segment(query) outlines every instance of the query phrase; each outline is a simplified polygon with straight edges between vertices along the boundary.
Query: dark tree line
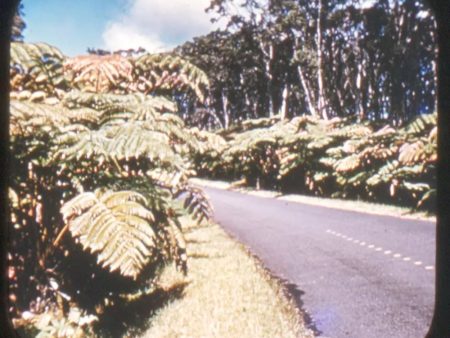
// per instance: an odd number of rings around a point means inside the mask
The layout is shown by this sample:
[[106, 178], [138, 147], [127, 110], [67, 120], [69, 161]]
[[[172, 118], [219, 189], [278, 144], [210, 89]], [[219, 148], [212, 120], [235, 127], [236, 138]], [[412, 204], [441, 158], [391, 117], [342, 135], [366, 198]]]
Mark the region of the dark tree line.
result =
[[[360, 120], [369, 119], [386, 120], [395, 125], [401, 125], [418, 115], [435, 111], [436, 92], [436, 26], [434, 18], [422, 2], [411, 0], [382, 0], [374, 2], [351, 0], [247, 0], [243, 1], [223, 0], [213, 0], [208, 10], [217, 13], [217, 18], [226, 22], [226, 28], [194, 39], [177, 48], [177, 52], [207, 72], [211, 80], [211, 87], [206, 109], [196, 109], [203, 117], [194, 121], [212, 121], [224, 127], [243, 119], [279, 115], [283, 118], [306, 114], [328, 118], [353, 116]], [[189, 104], [190, 109], [195, 109], [195, 105]]]
[[23, 4], [19, 2], [16, 8], [14, 16], [13, 15], [13, 20], [11, 30], [11, 40], [14, 41], [23, 41], [24, 36], [23, 35], [23, 31], [26, 27], [25, 21], [23, 20], [24, 12], [24, 8]]

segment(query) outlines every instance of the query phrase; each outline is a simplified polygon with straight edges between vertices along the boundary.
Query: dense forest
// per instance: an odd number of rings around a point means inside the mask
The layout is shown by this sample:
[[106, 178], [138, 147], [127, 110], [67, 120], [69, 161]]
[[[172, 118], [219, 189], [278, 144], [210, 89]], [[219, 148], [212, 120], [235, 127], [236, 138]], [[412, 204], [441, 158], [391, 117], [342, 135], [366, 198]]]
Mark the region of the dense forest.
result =
[[10, 313], [21, 332], [43, 337], [108, 335], [108, 310], [143, 297], [150, 297], [162, 267], [173, 262], [183, 274], [188, 272], [188, 266], [183, 229], [186, 222], [199, 226], [210, 219], [212, 211], [206, 196], [188, 180], [195, 176], [234, 180], [253, 187], [321, 196], [357, 199], [396, 204], [433, 211], [436, 186], [436, 63], [435, 22], [429, 10], [417, 1], [289, 0], [213, 0], [207, 10], [223, 23], [222, 28], [183, 44], [166, 53], [150, 54], [142, 48], [114, 51], [89, 48], [86, 55], [67, 57], [57, 48], [44, 43], [23, 43], [24, 7], [18, 6], [12, 30], [10, 73], [12, 174], [9, 192], [11, 211], [11, 246], [9, 254]]
[[225, 128], [238, 121], [250, 118], [269, 117], [280, 113], [283, 118], [301, 115], [318, 116], [324, 118], [356, 116], [360, 120], [384, 120], [395, 125], [402, 125], [418, 115], [435, 112], [436, 90], [436, 23], [428, 8], [421, 2], [410, 0], [356, 1], [352, 0], [276, 1], [249, 0], [245, 1], [217, 0], [212, 2], [208, 10], [217, 14], [217, 19], [226, 22], [227, 28], [194, 39], [177, 48], [176, 52], [189, 60], [205, 71], [211, 80], [211, 85], [206, 110], [198, 109], [201, 118], [190, 114], [188, 118], [198, 120]]

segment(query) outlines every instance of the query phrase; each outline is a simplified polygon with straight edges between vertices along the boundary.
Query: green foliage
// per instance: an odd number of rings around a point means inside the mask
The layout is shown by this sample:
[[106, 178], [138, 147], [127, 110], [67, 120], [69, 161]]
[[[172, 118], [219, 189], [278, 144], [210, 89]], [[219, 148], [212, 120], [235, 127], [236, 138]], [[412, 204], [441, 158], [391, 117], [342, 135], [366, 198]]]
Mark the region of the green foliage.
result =
[[135, 81], [133, 89], [141, 92], [148, 93], [153, 92], [158, 90], [163, 91], [173, 90], [174, 89], [183, 92], [190, 90], [194, 93], [201, 102], [205, 102], [205, 93], [209, 85], [209, 80], [205, 73], [197, 67], [191, 63], [178, 56], [174, 56], [169, 54], [153, 54], [155, 55], [146, 54], [135, 59], [135, 67], [133, 73]]
[[61, 209], [64, 221], [68, 226], [70, 231], [74, 237], [78, 237], [83, 248], [88, 249], [97, 254], [99, 264], [110, 267], [110, 271], [119, 270], [122, 275], [135, 278], [152, 257], [156, 246], [155, 223], [155, 218], [152, 212], [144, 206], [148, 203], [143, 195], [132, 191], [123, 191], [117, 192], [97, 190], [95, 193], [89, 192], [82, 193], [64, 204]]
[[419, 117], [404, 128], [396, 130], [388, 126], [380, 127], [375, 123], [356, 123], [351, 119], [334, 119], [327, 121], [306, 117], [297, 117], [285, 122], [268, 123], [267, 119], [258, 120], [247, 123], [248, 129], [241, 128], [219, 131], [228, 141], [215, 148], [215, 153], [200, 154], [196, 162], [198, 171], [201, 175], [232, 180], [244, 178], [246, 184], [278, 189], [284, 191], [347, 198], [356, 198], [432, 209], [435, 183], [436, 143], [436, 114]]
[[107, 93], [89, 93], [73, 90], [65, 94], [62, 101], [64, 105], [70, 108], [83, 107], [89, 107], [98, 110], [106, 110], [112, 107], [126, 107], [124, 109], [130, 109], [131, 106], [140, 109], [147, 109], [153, 112], [160, 112], [158, 113], [168, 112], [175, 113], [177, 110], [175, 103], [165, 97], [159, 96], [148, 96], [141, 93], [122, 95]]
[[[176, 104], [167, 98], [147, 95], [122, 86], [130, 64], [134, 67], [134, 60], [86, 58], [68, 60], [54, 48], [44, 44], [17, 44], [13, 46], [11, 69], [18, 69], [16, 100], [11, 101], [11, 149], [13, 156], [11, 186], [12, 245], [9, 258], [11, 296], [15, 300], [10, 311], [18, 326], [40, 335], [72, 332], [74, 336], [82, 336], [92, 331], [92, 321], [77, 325], [71, 319], [76, 310], [82, 319], [102, 312], [102, 308], [119, 297], [144, 289], [156, 279], [163, 265], [173, 262], [179, 270], [187, 273], [186, 247], [180, 218], [188, 215], [198, 223], [208, 221], [212, 212], [205, 195], [187, 182], [194, 173], [192, 160], [205, 143], [201, 132], [190, 132], [180, 118], [174, 114], [177, 110]], [[201, 74], [190, 68], [179, 59], [173, 59], [172, 71], [183, 71], [188, 80], [176, 89], [185, 90], [190, 76], [201, 78]], [[64, 86], [48, 70], [49, 60], [57, 59], [57, 71], [65, 76]], [[58, 95], [49, 103], [47, 95]], [[32, 314], [26, 318], [21, 316], [26, 310]], [[46, 95], [39, 99], [35, 98], [44, 90]], [[35, 61], [38, 66], [28, 63], [29, 59]]]
[[161, 97], [151, 97], [147, 94], [175, 97], [181, 94], [188, 95], [192, 101], [203, 103], [209, 88], [209, 81], [205, 73], [197, 67], [181, 57], [169, 54], [145, 54], [135, 58], [131, 56], [126, 57], [118, 54], [98, 55], [83, 55], [70, 58], [66, 57], [56, 48], [44, 43], [31, 44], [20, 42], [11, 42], [11, 63], [10, 71], [12, 92], [10, 96], [14, 99], [56, 104], [63, 99], [69, 104], [87, 105], [95, 109], [104, 109], [107, 104], [129, 104], [133, 102], [140, 105], [145, 101], [150, 105], [146, 108], [175, 112], [179, 109], [175, 104]]
[[62, 63], [66, 57], [56, 48], [44, 43], [31, 44], [20, 42], [11, 42], [11, 48], [10, 71], [11, 80], [12, 98], [27, 99], [34, 101], [41, 101], [49, 96], [53, 96], [56, 89], [64, 89], [66, 85]]
[[64, 64], [66, 75], [73, 87], [88, 92], [98, 93], [115, 92], [124, 92], [127, 88], [132, 80], [131, 75], [133, 66], [130, 60], [119, 55], [81, 55], [66, 60]]
[[[436, 106], [436, 22], [431, 10], [425, 2], [396, 1], [394, 7], [390, 1], [378, 1], [366, 6], [354, 1], [324, 1], [321, 7], [318, 1], [298, 0], [268, 1], [258, 0], [244, 1], [237, 6], [234, 0], [213, 0], [208, 8], [225, 27], [193, 39], [177, 48], [177, 53], [203, 69], [211, 79], [211, 89], [209, 93], [209, 104], [225, 128], [231, 127], [239, 121], [273, 116], [281, 112], [283, 117], [292, 117], [305, 114], [333, 117], [352, 117], [364, 120], [383, 120], [398, 127], [404, 125], [414, 117], [433, 112]], [[323, 102], [325, 113], [321, 108]]]

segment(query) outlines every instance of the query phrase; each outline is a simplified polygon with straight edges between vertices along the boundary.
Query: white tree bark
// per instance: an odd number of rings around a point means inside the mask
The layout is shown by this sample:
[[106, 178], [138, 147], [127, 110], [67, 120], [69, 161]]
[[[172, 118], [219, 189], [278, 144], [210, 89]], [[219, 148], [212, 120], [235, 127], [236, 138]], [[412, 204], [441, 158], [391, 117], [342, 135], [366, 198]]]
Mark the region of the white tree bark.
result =
[[222, 92], [223, 115], [224, 119], [224, 127], [226, 130], [229, 126], [229, 120], [228, 103], [228, 99], [226, 95]]
[[272, 63], [274, 58], [274, 48], [272, 43], [270, 43], [268, 47], [268, 52], [265, 47], [263, 43], [264, 42], [260, 42], [260, 47], [263, 52], [265, 56], [265, 70], [268, 81], [267, 86], [267, 91], [269, 99], [269, 115], [271, 118], [274, 114], [273, 93], [273, 76], [271, 66]]
[[282, 94], [282, 103], [280, 111], [281, 120], [282, 120], [286, 119], [288, 110], [288, 104], [289, 92], [290, 92], [288, 84], [285, 84]]
[[326, 102], [324, 90], [324, 83], [323, 60], [323, 54], [322, 50], [323, 46], [322, 31], [322, 20], [323, 4], [323, 0], [318, 0], [318, 7], [317, 30], [317, 56], [318, 70], [317, 74], [318, 88], [317, 107], [318, 113], [323, 119], [328, 119], [328, 115], [326, 109]]
[[315, 102], [314, 97], [312, 92], [309, 88], [305, 77], [301, 66], [299, 65], [298, 64], [297, 69], [302, 87], [305, 93], [306, 101], [311, 115], [315, 117], [318, 117], [318, 113], [315, 107], [314, 102]]

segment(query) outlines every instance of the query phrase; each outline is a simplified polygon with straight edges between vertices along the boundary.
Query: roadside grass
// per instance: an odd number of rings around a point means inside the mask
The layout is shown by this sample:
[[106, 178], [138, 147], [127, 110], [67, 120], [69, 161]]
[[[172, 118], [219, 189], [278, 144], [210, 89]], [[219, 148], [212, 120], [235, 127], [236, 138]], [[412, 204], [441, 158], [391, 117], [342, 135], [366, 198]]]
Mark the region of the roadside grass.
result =
[[272, 191], [258, 190], [253, 188], [243, 187], [235, 187], [232, 182], [230, 183], [222, 181], [215, 181], [196, 178], [189, 180], [194, 184], [201, 186], [210, 187], [227, 190], [233, 190], [252, 195], [269, 198], [275, 198], [282, 200], [332, 208], [351, 211], [361, 212], [370, 214], [383, 215], [411, 219], [423, 220], [425, 221], [436, 222], [436, 217], [425, 212], [412, 210], [410, 208], [384, 204], [373, 203], [362, 201], [325, 198], [293, 194], [288, 194], [284, 195], [278, 192]]
[[210, 224], [200, 227], [186, 222], [186, 233], [189, 271], [186, 277], [170, 266], [165, 269], [158, 283], [159, 288], [170, 290], [177, 285], [185, 285], [181, 296], [167, 303], [151, 317], [148, 330], [140, 337], [238, 337], [242, 338], [269, 337], [314, 337], [312, 331], [306, 328], [295, 302], [287, 293], [285, 287], [260, 266], [259, 262], [249, 254], [243, 246], [228, 236], [218, 225]]

